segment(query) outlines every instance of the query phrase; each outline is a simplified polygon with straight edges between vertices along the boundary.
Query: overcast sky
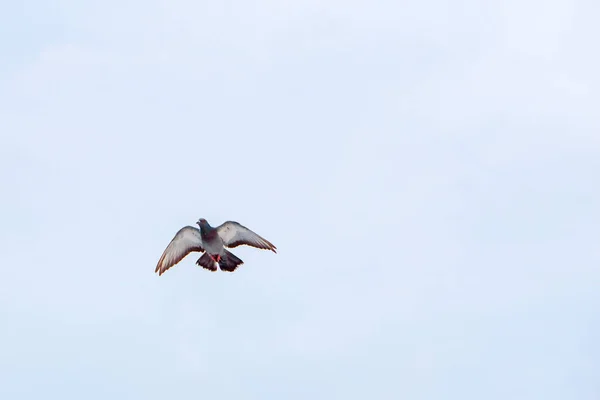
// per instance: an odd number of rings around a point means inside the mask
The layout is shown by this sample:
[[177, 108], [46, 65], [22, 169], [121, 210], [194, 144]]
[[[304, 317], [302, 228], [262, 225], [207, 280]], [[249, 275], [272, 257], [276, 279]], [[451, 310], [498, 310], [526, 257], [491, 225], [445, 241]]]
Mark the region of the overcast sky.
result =
[[[0, 7], [0, 252], [2, 256], [0, 286], [0, 397], [8, 399], [318, 399], [597, 400], [600, 396], [600, 116], [600, 54], [598, 50], [600, 4], [597, 0], [409, 1], [200, 1], [182, 0], [26, 1], [4, 2]], [[196, 266], [194, 254], [160, 277], [153, 273], [157, 260], [177, 230], [203, 217], [214, 225], [232, 219], [249, 227], [277, 245], [279, 254], [245, 247], [233, 251], [246, 263], [234, 273], [212, 273]]]

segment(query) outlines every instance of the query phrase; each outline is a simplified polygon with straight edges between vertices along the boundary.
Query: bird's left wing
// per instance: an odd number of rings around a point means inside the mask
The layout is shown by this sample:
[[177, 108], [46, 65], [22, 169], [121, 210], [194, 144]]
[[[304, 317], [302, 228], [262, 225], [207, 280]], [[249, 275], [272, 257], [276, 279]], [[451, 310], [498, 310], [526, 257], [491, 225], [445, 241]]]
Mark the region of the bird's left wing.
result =
[[247, 245], [261, 249], [270, 250], [276, 253], [276, 247], [270, 242], [249, 229], [234, 221], [227, 221], [216, 228], [218, 233], [226, 247], [233, 248], [242, 245]]
[[186, 226], [178, 231], [161, 256], [156, 267], [155, 272], [158, 272], [160, 276], [167, 270], [179, 262], [191, 252], [204, 252], [200, 231], [199, 229], [191, 226]]

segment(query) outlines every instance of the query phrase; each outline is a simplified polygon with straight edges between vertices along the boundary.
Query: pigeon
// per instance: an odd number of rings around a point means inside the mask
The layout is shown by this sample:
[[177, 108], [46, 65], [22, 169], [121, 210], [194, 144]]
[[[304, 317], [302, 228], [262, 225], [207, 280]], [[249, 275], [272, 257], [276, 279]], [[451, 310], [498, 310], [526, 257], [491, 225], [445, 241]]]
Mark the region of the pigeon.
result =
[[197, 222], [199, 229], [192, 226], [186, 226], [180, 229], [166, 248], [159, 260], [155, 270], [160, 275], [178, 263], [191, 252], [201, 252], [205, 253], [195, 263], [209, 271], [216, 272], [218, 266], [222, 271], [233, 272], [244, 262], [226, 249], [244, 245], [248, 245], [259, 249], [270, 250], [277, 254], [276, 248], [272, 243], [235, 221], [227, 221], [217, 227], [212, 227], [205, 218], [200, 218]]

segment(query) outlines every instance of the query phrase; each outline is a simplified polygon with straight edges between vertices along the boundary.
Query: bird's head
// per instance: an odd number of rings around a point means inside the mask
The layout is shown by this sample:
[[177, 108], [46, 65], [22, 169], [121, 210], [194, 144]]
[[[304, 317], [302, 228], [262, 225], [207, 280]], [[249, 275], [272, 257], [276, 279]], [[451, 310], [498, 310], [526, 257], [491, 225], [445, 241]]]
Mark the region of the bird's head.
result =
[[204, 227], [208, 226], [208, 223], [206, 219], [202, 218], [200, 218], [197, 222], [197, 224], [201, 227], [205, 226]]

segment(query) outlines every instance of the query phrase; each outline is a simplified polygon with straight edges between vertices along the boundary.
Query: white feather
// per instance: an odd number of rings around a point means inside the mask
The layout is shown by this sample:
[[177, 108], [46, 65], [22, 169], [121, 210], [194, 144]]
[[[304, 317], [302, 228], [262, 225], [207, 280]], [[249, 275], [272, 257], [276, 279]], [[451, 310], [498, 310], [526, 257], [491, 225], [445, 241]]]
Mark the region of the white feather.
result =
[[199, 229], [191, 226], [186, 226], [178, 231], [161, 256], [155, 270], [160, 275], [170, 268], [175, 265], [191, 252], [204, 252], [204, 247], [202, 241], [201, 234]]
[[226, 247], [236, 247], [243, 244], [262, 249], [270, 250], [276, 253], [276, 247], [270, 242], [244, 226], [234, 221], [225, 221], [223, 224], [216, 228], [218, 233]]

